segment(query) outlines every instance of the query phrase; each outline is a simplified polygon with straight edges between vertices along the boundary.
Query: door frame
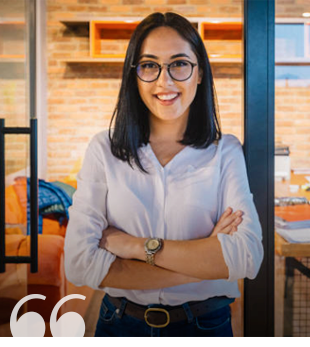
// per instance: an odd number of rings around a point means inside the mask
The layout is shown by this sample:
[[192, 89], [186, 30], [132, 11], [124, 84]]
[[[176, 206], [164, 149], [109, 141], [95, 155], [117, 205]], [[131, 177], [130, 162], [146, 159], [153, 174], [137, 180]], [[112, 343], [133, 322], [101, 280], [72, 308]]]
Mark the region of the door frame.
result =
[[274, 79], [275, 58], [274, 51], [275, 13], [275, 0], [244, 0], [244, 128], [244, 151], [250, 187], [262, 226], [263, 237], [264, 257], [260, 271], [255, 280], [245, 280], [244, 285], [244, 336], [274, 336], [274, 88], [275, 84]]

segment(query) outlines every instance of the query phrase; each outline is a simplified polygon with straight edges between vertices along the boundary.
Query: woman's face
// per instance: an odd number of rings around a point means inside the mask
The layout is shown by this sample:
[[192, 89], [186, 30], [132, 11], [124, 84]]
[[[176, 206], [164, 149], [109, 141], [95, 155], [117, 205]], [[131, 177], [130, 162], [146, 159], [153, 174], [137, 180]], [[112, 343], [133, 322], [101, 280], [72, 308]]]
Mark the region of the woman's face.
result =
[[[197, 85], [201, 83], [201, 77], [199, 73], [198, 65], [193, 68], [193, 72], [190, 78], [184, 81], [177, 81], [172, 79], [167, 70], [167, 66], [164, 66], [158, 79], [152, 82], [144, 82], [137, 77], [138, 89], [141, 97], [150, 112], [150, 122], [155, 116], [158, 120], [167, 121], [183, 120], [187, 122], [190, 106], [196, 95]], [[159, 27], [150, 32], [150, 33], [143, 42], [138, 62], [155, 62], [159, 64], [168, 64], [177, 61], [186, 60], [193, 63], [198, 64], [197, 59], [191, 48], [189, 43], [185, 40], [173, 29], [169, 27]]]

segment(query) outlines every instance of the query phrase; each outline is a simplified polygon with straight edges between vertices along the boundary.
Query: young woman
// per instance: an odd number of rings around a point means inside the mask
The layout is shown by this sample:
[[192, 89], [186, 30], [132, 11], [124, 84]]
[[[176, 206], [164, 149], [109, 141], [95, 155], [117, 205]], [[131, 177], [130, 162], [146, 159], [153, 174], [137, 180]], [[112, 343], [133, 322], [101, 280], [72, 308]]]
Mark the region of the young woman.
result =
[[125, 59], [121, 89], [109, 131], [103, 131], [95, 136], [88, 147], [83, 166], [78, 176], [78, 188], [74, 196], [65, 243], [65, 263], [67, 279], [77, 285], [85, 285], [105, 291], [95, 336], [232, 336], [229, 305], [239, 294], [237, 280], [246, 277], [252, 279], [257, 275], [263, 256], [261, 228], [249, 187], [241, 143], [232, 135], [222, 135], [219, 125], [215, 92], [209, 60], [203, 43], [198, 33], [186, 19], [174, 13], [154, 13], [143, 20], [132, 35]]

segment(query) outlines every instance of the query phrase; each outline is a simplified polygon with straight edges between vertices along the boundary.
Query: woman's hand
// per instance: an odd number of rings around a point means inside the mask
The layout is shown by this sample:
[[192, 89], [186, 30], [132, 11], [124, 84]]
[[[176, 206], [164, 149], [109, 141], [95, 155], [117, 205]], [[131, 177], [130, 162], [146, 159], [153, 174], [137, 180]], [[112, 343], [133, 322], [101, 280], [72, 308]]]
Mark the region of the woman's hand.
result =
[[102, 231], [102, 239], [100, 240], [99, 247], [105, 249], [110, 252], [123, 259], [133, 259], [135, 255], [135, 251], [137, 248], [140, 239], [126, 233], [116, 228], [110, 226], [106, 229]]
[[[100, 240], [99, 247], [105, 249], [110, 252], [123, 259], [140, 259], [140, 257], [144, 256], [144, 243], [146, 238], [135, 237], [124, 232], [114, 227], [109, 226], [108, 228], [102, 231], [102, 239]], [[215, 236], [219, 233], [231, 234], [237, 231], [237, 227], [241, 224], [243, 212], [239, 210], [233, 213], [231, 208], [228, 208], [222, 215], [213, 230], [210, 236]]]
[[213, 230], [210, 236], [215, 236], [219, 233], [232, 234], [237, 231], [238, 224], [239, 226], [243, 220], [242, 216], [243, 212], [239, 210], [233, 213], [232, 212], [232, 208], [229, 207], [222, 215]]

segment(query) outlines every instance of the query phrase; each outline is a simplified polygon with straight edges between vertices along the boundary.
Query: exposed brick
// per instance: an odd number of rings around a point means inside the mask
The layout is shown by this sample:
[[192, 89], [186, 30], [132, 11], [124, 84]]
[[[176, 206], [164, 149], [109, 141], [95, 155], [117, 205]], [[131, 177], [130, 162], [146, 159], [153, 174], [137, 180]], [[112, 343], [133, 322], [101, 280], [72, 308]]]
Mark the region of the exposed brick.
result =
[[167, 0], [167, 4], [170, 5], [186, 4], [187, 2], [187, 0]]
[[98, 4], [98, 0], [78, 0], [78, 3], [81, 4]]
[[[117, 100], [122, 70], [122, 65], [110, 64], [67, 64], [61, 60], [68, 58], [89, 57], [89, 38], [86, 30], [69, 31], [59, 20], [86, 16], [100, 17], [144, 16], [155, 11], [164, 12], [171, 11], [183, 14], [187, 17], [219, 17], [242, 18], [243, 0], [77, 0], [48, 0], [47, 26], [48, 62], [48, 153], [54, 153], [48, 160], [49, 178], [65, 177], [73, 166], [74, 160], [59, 160], [57, 153], [70, 153], [70, 158], [75, 155], [83, 155], [87, 144], [94, 134], [108, 125]], [[292, 165], [310, 164], [308, 144], [310, 140], [308, 133], [310, 116], [309, 110], [310, 98], [310, 88], [276, 87], [276, 138], [290, 145], [298, 155], [292, 158]], [[220, 115], [224, 133], [230, 132], [241, 138], [243, 111], [243, 98], [242, 65], [238, 66], [212, 66], [219, 102]], [[277, 16], [288, 17], [300, 16], [300, 8], [308, 4], [306, 0], [277, 0], [276, 5]], [[226, 53], [235, 52], [242, 55], [242, 43], [210, 41], [206, 43], [209, 55], [218, 51]], [[125, 51], [128, 44], [125, 40], [103, 43], [102, 52]], [[0, 102], [2, 106], [0, 112], [14, 115], [17, 108], [8, 103], [9, 98], [1, 95], [3, 88], [0, 83]], [[20, 110], [20, 114], [24, 119], [24, 110]], [[23, 87], [16, 93], [23, 93]], [[24, 101], [19, 108], [23, 109]], [[288, 118], [288, 114], [294, 116]]]
[[144, 1], [145, 5], [162, 5], [166, 3], [166, 0], [146, 0]]
[[117, 6], [111, 6], [109, 10], [109, 12], [113, 12], [119, 14], [117, 15], [123, 16], [130, 13], [132, 10], [132, 6], [124, 5], [121, 5]]
[[100, 3], [104, 5], [110, 5], [121, 4], [122, 2], [122, 0], [98, 0], [99, 5]]
[[134, 5], [140, 5], [144, 3], [144, 0], [123, 0], [123, 4], [125, 5], [129, 4]]

